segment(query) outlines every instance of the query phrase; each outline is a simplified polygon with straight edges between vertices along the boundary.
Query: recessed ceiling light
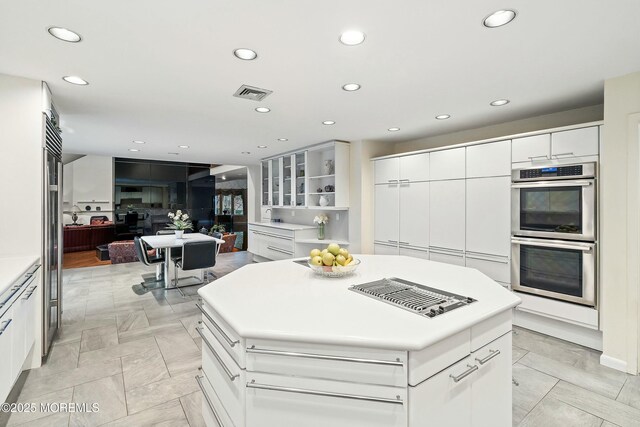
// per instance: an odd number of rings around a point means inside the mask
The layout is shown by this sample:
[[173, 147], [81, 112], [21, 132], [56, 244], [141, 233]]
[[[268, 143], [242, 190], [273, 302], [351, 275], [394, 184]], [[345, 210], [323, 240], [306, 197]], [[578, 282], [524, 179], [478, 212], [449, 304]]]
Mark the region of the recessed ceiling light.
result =
[[451, 117], [449, 114], [441, 114], [443, 115], [439, 115], [435, 117], [438, 120], [445, 120]]
[[359, 84], [355, 83], [350, 83], [342, 86], [342, 89], [346, 91], [356, 91], [360, 89], [361, 87]]
[[253, 60], [257, 58], [257, 53], [254, 51], [250, 49], [244, 48], [238, 48], [240, 49], [235, 49], [233, 53], [238, 58], [242, 60]]
[[510, 101], [507, 99], [498, 99], [500, 100], [496, 100], [490, 103], [491, 106], [502, 106], [508, 104]]
[[89, 83], [85, 80], [77, 76], [64, 76], [62, 79], [67, 82], [72, 84], [79, 85], [88, 85]]
[[516, 12], [512, 10], [499, 10], [487, 16], [483, 21], [483, 26], [490, 28], [494, 28], [502, 26], [507, 24], [513, 20], [516, 16]]
[[257, 148], [262, 149], [264, 149], [268, 147], [265, 145], [258, 145]]
[[222, 180], [226, 180], [226, 176], [224, 175], [222, 175], [221, 178]]
[[133, 152], [137, 152], [141, 151], [139, 149], [131, 148], [129, 149], [128, 150], [128, 151]]
[[132, 143], [139, 144], [144, 144], [147, 142], [140, 140], [135, 140], [131, 142], [134, 142]]
[[335, 121], [327, 120], [329, 121], [323, 121], [322, 124], [325, 125], [334, 125], [335, 123]]
[[389, 130], [388, 131], [392, 132], [396, 132], [400, 130], [400, 128], [398, 127], [392, 127], [387, 129]]
[[286, 138], [278, 138], [278, 141], [281, 141], [284, 142], [289, 140]]
[[245, 155], [249, 155], [252, 154], [248, 151], [244, 151], [242, 152], [241, 153], [241, 154]]
[[65, 28], [59, 27], [49, 27], [47, 30], [52, 36], [60, 40], [68, 42], [76, 43], [82, 40], [81, 36], [75, 32]]
[[365, 35], [363, 32], [355, 30], [350, 30], [341, 34], [339, 41], [344, 44], [349, 46], [358, 45], [362, 43], [365, 39]]
[[267, 113], [271, 111], [269, 108], [265, 107], [258, 107], [254, 110], [260, 113]]
[[187, 149], [191, 147], [188, 145], [179, 145], [178, 147], [183, 149]]

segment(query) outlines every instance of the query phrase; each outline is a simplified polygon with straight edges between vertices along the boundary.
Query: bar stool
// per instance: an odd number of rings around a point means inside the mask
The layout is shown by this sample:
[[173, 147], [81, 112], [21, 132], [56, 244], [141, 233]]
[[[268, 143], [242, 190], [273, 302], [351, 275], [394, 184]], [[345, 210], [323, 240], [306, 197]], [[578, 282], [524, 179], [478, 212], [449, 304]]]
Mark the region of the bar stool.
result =
[[203, 282], [182, 286], [178, 286], [178, 267], [184, 271], [209, 268], [215, 266], [216, 260], [216, 249], [217, 245], [215, 241], [194, 241], [192, 242], [185, 242], [182, 248], [182, 252], [181, 256], [171, 257], [174, 264], [174, 268], [175, 274], [174, 279], [174, 286], [184, 298], [185, 295], [180, 288], [183, 287], [201, 285]]

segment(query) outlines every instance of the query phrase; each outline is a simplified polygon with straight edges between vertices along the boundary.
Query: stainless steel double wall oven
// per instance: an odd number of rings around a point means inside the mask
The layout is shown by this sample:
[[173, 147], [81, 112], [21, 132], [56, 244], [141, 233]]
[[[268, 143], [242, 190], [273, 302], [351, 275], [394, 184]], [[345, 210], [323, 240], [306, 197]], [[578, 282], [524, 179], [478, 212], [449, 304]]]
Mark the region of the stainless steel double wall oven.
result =
[[596, 306], [597, 224], [597, 163], [584, 163], [568, 165], [555, 165], [514, 170], [512, 176], [512, 286], [514, 290], [590, 306]]

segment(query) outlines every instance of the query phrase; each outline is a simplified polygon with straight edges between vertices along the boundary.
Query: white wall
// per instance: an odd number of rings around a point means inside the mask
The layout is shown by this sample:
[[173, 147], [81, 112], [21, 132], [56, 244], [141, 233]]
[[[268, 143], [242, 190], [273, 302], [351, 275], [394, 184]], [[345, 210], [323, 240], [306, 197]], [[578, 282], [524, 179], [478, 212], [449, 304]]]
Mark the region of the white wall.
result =
[[0, 211], [0, 233], [3, 243], [0, 247], [0, 256], [40, 255], [42, 236], [42, 122], [42, 82], [0, 74], [0, 145], [1, 149], [0, 162], [0, 199], [3, 205]]
[[639, 326], [638, 301], [640, 290], [638, 279], [638, 247], [640, 236], [638, 232], [638, 190], [640, 183], [638, 172], [640, 165], [638, 126], [640, 114], [640, 72], [605, 81], [605, 98], [604, 121], [601, 150], [600, 178], [601, 192], [601, 275], [601, 320], [603, 332], [603, 364], [637, 374], [640, 367], [638, 359], [639, 345], [638, 330]]
[[[583, 123], [602, 120], [603, 116], [603, 105], [596, 105], [587, 107], [554, 113], [472, 129], [424, 138], [403, 142], [395, 143], [395, 153], [401, 153], [411, 151], [438, 147], [499, 137], [503, 136]], [[452, 116], [451, 120], [456, 120]]]
[[[113, 221], [114, 193], [114, 166], [112, 157], [103, 156], [87, 155], [64, 165], [64, 188], [63, 197], [65, 202], [64, 209], [68, 212], [64, 214], [64, 224], [71, 223], [71, 215], [68, 213], [75, 204], [84, 211], [85, 206], [91, 206], [91, 212], [84, 212], [79, 214], [78, 223], [88, 224], [92, 215], [105, 215]], [[96, 213], [96, 207], [100, 207], [101, 211]]]

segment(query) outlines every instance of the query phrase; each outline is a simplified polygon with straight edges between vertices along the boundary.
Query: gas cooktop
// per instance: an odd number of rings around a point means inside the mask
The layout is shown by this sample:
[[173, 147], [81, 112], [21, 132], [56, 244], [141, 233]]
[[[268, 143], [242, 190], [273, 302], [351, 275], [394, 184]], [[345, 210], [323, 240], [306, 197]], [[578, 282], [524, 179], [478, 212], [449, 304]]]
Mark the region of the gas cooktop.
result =
[[475, 299], [433, 288], [397, 278], [385, 278], [380, 280], [352, 286], [348, 289], [412, 312], [416, 314], [432, 318], [473, 303], [477, 301]]

